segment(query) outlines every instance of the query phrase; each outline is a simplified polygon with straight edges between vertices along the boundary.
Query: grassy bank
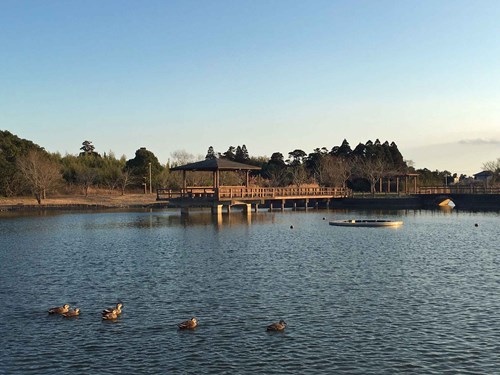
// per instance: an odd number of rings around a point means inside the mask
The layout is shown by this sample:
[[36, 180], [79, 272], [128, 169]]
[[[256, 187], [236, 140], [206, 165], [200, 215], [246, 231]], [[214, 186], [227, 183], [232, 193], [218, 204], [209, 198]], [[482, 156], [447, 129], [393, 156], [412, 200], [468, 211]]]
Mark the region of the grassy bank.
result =
[[42, 208], [47, 207], [82, 207], [86, 206], [91, 207], [114, 208], [139, 207], [152, 205], [156, 204], [156, 194], [127, 194], [123, 195], [103, 194], [89, 194], [88, 196], [80, 195], [68, 195], [52, 197], [42, 200], [42, 203], [39, 205], [34, 197], [12, 197], [10, 198], [0, 197], [0, 208], [6, 209], [15, 207], [20, 208], [25, 207], [33, 208], [38, 207]]

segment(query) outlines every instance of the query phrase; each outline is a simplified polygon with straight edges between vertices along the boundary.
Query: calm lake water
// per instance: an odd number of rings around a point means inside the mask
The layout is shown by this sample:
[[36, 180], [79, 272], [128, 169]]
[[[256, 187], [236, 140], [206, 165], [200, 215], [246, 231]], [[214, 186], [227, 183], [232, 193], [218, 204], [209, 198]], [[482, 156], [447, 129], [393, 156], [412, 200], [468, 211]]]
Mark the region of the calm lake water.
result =
[[[492, 374], [500, 370], [500, 214], [447, 211], [359, 211], [259, 212], [248, 219], [241, 213], [224, 214], [221, 222], [207, 213], [197, 213], [181, 218], [177, 211], [147, 211], [138, 212], [83, 212], [14, 214], [0, 213], [0, 374], [98, 373], [103, 374], [143, 373], [180, 374], [329, 374], [333, 373], [368, 374], [418, 373], [433, 374], [451, 373]], [[402, 228], [350, 228], [329, 226], [327, 221], [354, 218], [403, 219]], [[47, 315], [48, 308], [66, 303], [81, 309], [81, 317], [73, 319]], [[122, 316], [114, 323], [101, 321], [100, 311], [120, 301], [124, 304]], [[201, 324], [194, 332], [177, 331], [176, 324], [195, 315]], [[289, 325], [284, 333], [267, 334], [265, 326], [283, 318]]]

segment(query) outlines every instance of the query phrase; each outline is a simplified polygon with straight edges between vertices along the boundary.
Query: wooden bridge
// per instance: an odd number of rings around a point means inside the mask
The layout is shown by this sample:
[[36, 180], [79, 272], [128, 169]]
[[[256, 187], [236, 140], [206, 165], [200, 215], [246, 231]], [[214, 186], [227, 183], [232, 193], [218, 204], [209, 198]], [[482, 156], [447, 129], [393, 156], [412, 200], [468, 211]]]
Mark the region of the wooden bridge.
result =
[[181, 208], [182, 212], [187, 212], [189, 208], [204, 207], [210, 207], [214, 214], [221, 213], [224, 206], [229, 213], [232, 206], [242, 206], [246, 212], [251, 212], [252, 205], [256, 211], [260, 205], [267, 205], [271, 210], [276, 207], [284, 209], [286, 205], [291, 205], [293, 208], [302, 207], [306, 209], [313, 203], [316, 208], [320, 202], [329, 207], [332, 199], [345, 198], [351, 196], [351, 191], [346, 188], [302, 187], [284, 187], [272, 188], [250, 187], [239, 186], [235, 187], [224, 186], [219, 188], [207, 187], [191, 187], [178, 190], [162, 189], [157, 189], [157, 201], [168, 201], [171, 207], [177, 207]]
[[469, 186], [421, 187], [414, 196], [418, 197], [423, 207], [429, 208], [446, 205], [451, 201], [458, 209], [489, 209], [496, 210], [500, 209], [500, 187], [488, 187], [477, 185], [471, 185]]
[[[272, 211], [274, 203], [284, 209], [286, 204], [290, 205], [294, 208], [301, 204], [306, 210], [312, 200], [317, 208], [320, 201], [329, 206], [330, 200], [347, 197], [351, 194], [349, 189], [341, 188], [302, 187], [271, 188], [253, 187], [250, 184], [250, 173], [260, 170], [259, 167], [219, 158], [213, 158], [172, 168], [171, 171], [177, 171], [182, 172], [183, 188], [176, 191], [167, 189], [157, 189], [157, 201], [168, 201], [171, 207], [180, 207], [182, 212], [186, 213], [190, 208], [203, 207], [211, 207], [213, 214], [220, 214], [224, 206], [229, 213], [232, 206], [242, 206], [247, 213], [251, 213], [252, 205], [257, 211], [259, 204], [267, 204]], [[213, 186], [187, 187], [187, 173], [206, 172], [212, 173]], [[221, 172], [233, 172], [245, 175], [244, 186], [221, 186]]]
[[[284, 209], [286, 205], [293, 208], [302, 207], [306, 209], [312, 205], [316, 207], [320, 206], [328, 208], [338, 206], [358, 205], [366, 207], [369, 199], [352, 198], [352, 191], [346, 188], [304, 187], [280, 187], [272, 188], [254, 187], [250, 185], [250, 174], [260, 170], [260, 167], [236, 162], [219, 158], [213, 158], [172, 168], [171, 171], [182, 172], [182, 188], [177, 190], [163, 189], [157, 189], [157, 201], [168, 201], [169, 206], [181, 208], [181, 212], [187, 212], [191, 208], [209, 207], [215, 215], [221, 213], [224, 206], [229, 213], [232, 206], [242, 206], [247, 213], [252, 212], [252, 206], [257, 210], [259, 205], [266, 205], [271, 211], [274, 207]], [[452, 200], [458, 208], [472, 209], [477, 208], [500, 208], [500, 188], [488, 189], [482, 186], [475, 185], [464, 187], [450, 186], [442, 187], [429, 187], [417, 189], [417, 174], [407, 174], [402, 176], [396, 176], [396, 192], [398, 196], [396, 200], [390, 198], [376, 199], [378, 205], [382, 207], [397, 207], [403, 204], [407, 208], [415, 208], [436, 207]], [[212, 173], [213, 186], [187, 187], [187, 173], [197, 172]], [[234, 172], [245, 176], [243, 186], [221, 186], [221, 172]], [[400, 195], [400, 190], [399, 177], [405, 178], [403, 198]], [[391, 180], [387, 179], [387, 192], [391, 192]], [[410, 180], [413, 180], [413, 189], [410, 189]], [[382, 191], [382, 180], [380, 180], [380, 191]]]

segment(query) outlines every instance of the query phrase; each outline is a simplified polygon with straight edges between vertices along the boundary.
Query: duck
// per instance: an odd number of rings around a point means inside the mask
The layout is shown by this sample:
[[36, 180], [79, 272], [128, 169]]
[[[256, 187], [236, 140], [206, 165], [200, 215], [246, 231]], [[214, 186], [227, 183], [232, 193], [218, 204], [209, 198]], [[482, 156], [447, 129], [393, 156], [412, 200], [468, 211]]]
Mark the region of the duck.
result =
[[105, 309], [102, 311], [102, 314], [103, 316], [111, 313], [114, 311], [116, 312], [116, 315], [120, 315], [121, 313], [121, 309], [123, 306], [123, 304], [121, 303], [117, 303], [115, 308], [111, 308]]
[[115, 320], [119, 317], [118, 316], [120, 313], [118, 309], [114, 309], [106, 313], [103, 313], [102, 318], [104, 320]]
[[198, 322], [196, 318], [194, 317], [189, 320], [187, 320], [178, 324], [178, 328], [182, 330], [191, 330], [196, 328], [198, 324]]
[[272, 323], [271, 325], [267, 326], [267, 331], [284, 331], [285, 327], [286, 329], [287, 323], [283, 320], [281, 320], [277, 323]]
[[69, 311], [62, 314], [65, 317], [75, 317], [79, 316], [80, 312], [80, 310], [79, 308], [75, 308], [75, 309]]
[[64, 304], [63, 306], [50, 308], [48, 311], [49, 314], [63, 314], [68, 312], [70, 307], [70, 305], [68, 304]]

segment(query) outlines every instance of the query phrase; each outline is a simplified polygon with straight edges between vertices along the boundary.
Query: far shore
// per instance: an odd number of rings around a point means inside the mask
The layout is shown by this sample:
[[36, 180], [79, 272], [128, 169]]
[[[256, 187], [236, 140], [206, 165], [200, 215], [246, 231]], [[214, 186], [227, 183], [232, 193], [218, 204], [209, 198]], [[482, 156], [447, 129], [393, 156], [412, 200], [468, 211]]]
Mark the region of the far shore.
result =
[[5, 210], [47, 208], [71, 208], [75, 207], [82, 208], [132, 208], [156, 206], [159, 205], [156, 199], [156, 194], [127, 194], [123, 195], [105, 194], [89, 194], [88, 196], [80, 195], [74, 195], [49, 197], [45, 199], [39, 205], [34, 197], [0, 197], [0, 211]]

